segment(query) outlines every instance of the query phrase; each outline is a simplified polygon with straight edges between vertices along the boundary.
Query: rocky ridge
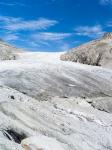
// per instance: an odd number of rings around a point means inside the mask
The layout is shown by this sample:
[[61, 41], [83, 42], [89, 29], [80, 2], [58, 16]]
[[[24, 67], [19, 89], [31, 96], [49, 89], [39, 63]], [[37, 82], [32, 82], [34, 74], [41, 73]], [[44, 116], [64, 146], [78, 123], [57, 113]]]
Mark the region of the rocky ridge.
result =
[[15, 60], [17, 56], [17, 52], [18, 53], [22, 52], [22, 50], [15, 47], [9, 44], [8, 44], [2, 40], [0, 38], [0, 60]]
[[82, 45], [69, 51], [65, 54], [61, 55], [61, 60], [66, 61], [70, 61], [77, 62], [85, 64], [97, 66], [101, 66], [105, 67], [110, 68], [112, 67], [112, 33], [106, 33], [102, 38]]

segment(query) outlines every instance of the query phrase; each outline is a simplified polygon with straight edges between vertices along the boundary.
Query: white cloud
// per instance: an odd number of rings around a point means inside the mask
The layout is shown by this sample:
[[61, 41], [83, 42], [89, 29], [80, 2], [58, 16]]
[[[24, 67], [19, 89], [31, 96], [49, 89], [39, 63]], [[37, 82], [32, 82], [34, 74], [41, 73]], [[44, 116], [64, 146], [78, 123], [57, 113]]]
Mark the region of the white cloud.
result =
[[0, 25], [2, 22], [2, 24], [1, 28], [8, 29], [6, 30], [12, 31], [27, 30], [36, 30], [47, 29], [49, 27], [53, 26], [59, 22], [55, 20], [52, 20], [44, 18], [40, 18], [37, 20], [25, 20], [22, 18], [17, 18], [5, 16], [0, 16]]
[[112, 27], [112, 21], [108, 21], [110, 22], [107, 22], [106, 26], [108, 27]]
[[10, 24], [17, 23], [21, 21], [21, 18], [17, 18], [6, 16], [0, 16], [0, 22], [4, 24], [5, 25]]
[[112, 0], [100, 0], [100, 4], [105, 5], [112, 4]]
[[10, 6], [14, 6], [16, 4], [10, 3], [8, 3], [0, 2], [0, 5]]
[[69, 49], [69, 45], [67, 44], [65, 40], [71, 36], [73, 35], [70, 33], [64, 33], [48, 32], [38, 32], [37, 34], [33, 34], [31, 37], [30, 41], [34, 41], [30, 44], [32, 44], [32, 46], [40, 48], [44, 46], [45, 48], [50, 49], [48, 48], [52, 49], [51, 48], [54, 44], [54, 49], [58, 48], [56, 49], [60, 51], [64, 50], [68, 50]]
[[20, 38], [16, 35], [12, 34], [8, 34], [4, 36], [3, 35], [3, 40], [8, 41], [14, 41], [19, 39]]
[[97, 26], [81, 26], [77, 27], [74, 29], [77, 35], [90, 37], [93, 38], [97, 38], [103, 35], [104, 33], [104, 32], [101, 26], [99, 25], [95, 25]]
[[[22, 18], [18, 18], [7, 16], [0, 16], [0, 28], [2, 32], [3, 30], [2, 37], [3, 39], [7, 41], [17, 43], [19, 40], [19, 43], [22, 43], [22, 45], [26, 45], [30, 48], [39, 49], [45, 49], [49, 50], [53, 48], [54, 49], [62, 50], [66, 50], [69, 49], [69, 45], [66, 43], [66, 39], [73, 35], [71, 33], [55, 32], [45, 32], [44, 30], [49, 28], [49, 27], [53, 26], [59, 22], [55, 20], [52, 20], [44, 18], [40, 18], [36, 20], [26, 20]], [[25, 32], [20, 32], [23, 31]], [[27, 34], [27, 39], [26, 37]], [[26, 36], [25, 34], [26, 32]]]
[[26, 7], [28, 5], [21, 3], [16, 3], [18, 2], [13, 3], [1, 2], [0, 1], [0, 5], [7, 6], [21, 6]]
[[60, 45], [60, 50], [65, 51], [69, 50], [70, 49], [70, 45], [66, 43], [63, 43], [61, 47]]
[[45, 29], [56, 24], [58, 22], [54, 20], [50, 20], [43, 18], [41, 18], [41, 19], [29, 21], [21, 21], [15, 24], [11, 24], [6, 26], [7, 29], [10, 30], [36, 30]]
[[32, 35], [32, 38], [36, 40], [43, 41], [59, 41], [71, 36], [71, 33], [60, 33], [46, 32], [42, 32]]

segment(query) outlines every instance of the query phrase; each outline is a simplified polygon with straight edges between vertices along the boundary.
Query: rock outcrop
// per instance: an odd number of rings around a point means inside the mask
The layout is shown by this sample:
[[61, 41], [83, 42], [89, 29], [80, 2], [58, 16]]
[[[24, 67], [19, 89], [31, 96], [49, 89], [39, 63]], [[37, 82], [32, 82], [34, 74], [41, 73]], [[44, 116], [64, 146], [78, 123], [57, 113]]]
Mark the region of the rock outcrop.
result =
[[112, 68], [112, 33], [106, 33], [101, 39], [90, 42], [86, 44], [80, 46], [69, 51], [65, 54], [61, 55], [61, 60], [66, 61], [70, 61], [77, 62], [90, 65], [98, 66], [102, 66]]
[[0, 60], [15, 60], [17, 56], [17, 53], [22, 52], [22, 50], [10, 45], [11, 44], [8, 44], [2, 40], [0, 38]]

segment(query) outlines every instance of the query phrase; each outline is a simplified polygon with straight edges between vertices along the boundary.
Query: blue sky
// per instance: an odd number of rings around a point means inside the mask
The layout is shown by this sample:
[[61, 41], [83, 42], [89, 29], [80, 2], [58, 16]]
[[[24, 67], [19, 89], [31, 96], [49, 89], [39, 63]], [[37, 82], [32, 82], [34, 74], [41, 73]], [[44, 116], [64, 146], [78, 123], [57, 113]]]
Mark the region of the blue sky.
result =
[[0, 37], [6, 41], [19, 47], [35, 51], [63, 51], [72, 48], [81, 44], [100, 37], [106, 32], [112, 32], [112, 0], [0, 0]]

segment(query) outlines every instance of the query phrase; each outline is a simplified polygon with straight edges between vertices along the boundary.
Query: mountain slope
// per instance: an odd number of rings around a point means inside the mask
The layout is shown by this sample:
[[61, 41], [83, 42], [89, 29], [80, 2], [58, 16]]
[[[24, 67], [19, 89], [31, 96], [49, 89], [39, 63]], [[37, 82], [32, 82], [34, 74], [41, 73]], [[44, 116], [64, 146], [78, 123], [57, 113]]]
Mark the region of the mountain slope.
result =
[[0, 60], [11, 60], [16, 59], [17, 55], [18, 52], [22, 52], [22, 50], [8, 44], [2, 40], [0, 40]]
[[78, 62], [81, 63], [90, 65], [101, 66], [110, 67], [111, 69], [112, 65], [112, 33], [106, 33], [101, 39], [90, 42], [86, 44], [80, 46], [71, 50], [65, 54], [61, 55], [61, 60], [68, 61]]

